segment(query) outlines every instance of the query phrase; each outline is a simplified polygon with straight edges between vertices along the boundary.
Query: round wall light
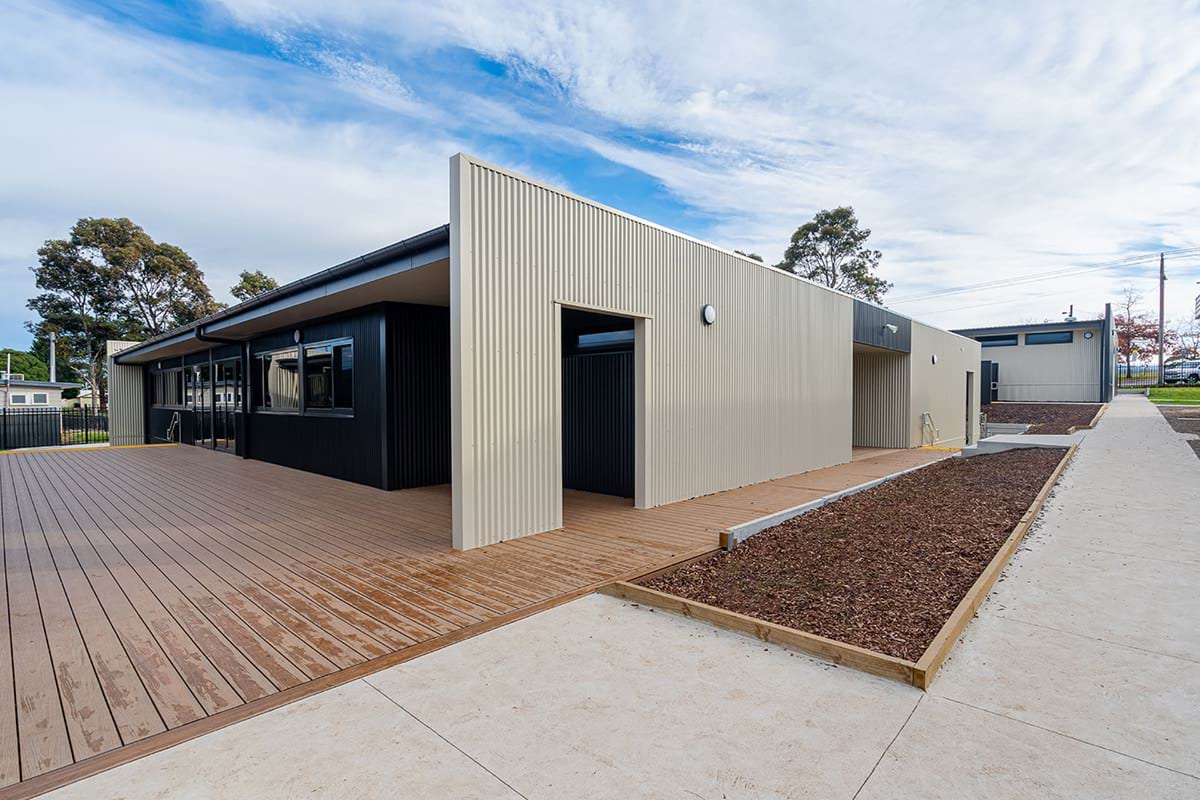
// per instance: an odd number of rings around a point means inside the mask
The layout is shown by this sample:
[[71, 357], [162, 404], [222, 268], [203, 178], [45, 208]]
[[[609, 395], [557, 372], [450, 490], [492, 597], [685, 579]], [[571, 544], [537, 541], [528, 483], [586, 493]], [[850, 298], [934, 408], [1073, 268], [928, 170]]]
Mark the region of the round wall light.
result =
[[1086, 331], [1084, 334], [1084, 338], [1087, 339], [1092, 339], [1094, 334], [1090, 331]]
[[705, 304], [701, 310], [701, 316], [702, 320], [705, 325], [711, 325], [715, 322], [716, 316], [715, 308], [710, 304]]
[[938, 358], [937, 354], [933, 354], [931, 357], [931, 363], [935, 366], [938, 362]]
[[293, 338], [295, 343], [300, 343], [302, 337], [299, 329], [294, 330]]

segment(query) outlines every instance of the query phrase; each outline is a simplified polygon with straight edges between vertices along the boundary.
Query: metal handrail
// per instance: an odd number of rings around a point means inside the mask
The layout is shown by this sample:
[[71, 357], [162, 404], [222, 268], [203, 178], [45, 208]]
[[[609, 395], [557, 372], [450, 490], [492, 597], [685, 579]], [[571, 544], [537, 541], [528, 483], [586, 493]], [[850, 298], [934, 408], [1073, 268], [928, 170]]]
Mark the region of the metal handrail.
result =
[[[934, 425], [930, 412], [922, 412], [922, 445], [931, 445], [936, 444], [940, 436], [940, 432]], [[927, 433], [933, 433], [927, 443], [925, 440]]]
[[178, 411], [173, 413], [173, 414], [168, 426], [166, 437], [167, 441], [179, 443], [175, 437], [178, 433], [180, 422], [180, 415]]

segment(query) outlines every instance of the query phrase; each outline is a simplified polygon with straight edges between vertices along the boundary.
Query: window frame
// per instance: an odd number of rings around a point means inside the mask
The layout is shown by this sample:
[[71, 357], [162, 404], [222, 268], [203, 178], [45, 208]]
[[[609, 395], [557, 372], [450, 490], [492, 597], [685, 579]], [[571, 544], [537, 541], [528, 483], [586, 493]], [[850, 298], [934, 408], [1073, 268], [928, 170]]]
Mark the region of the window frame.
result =
[[[185, 409], [189, 407], [186, 403], [186, 389], [184, 372], [191, 367], [178, 366], [151, 370], [151, 384], [150, 391], [152, 408], [174, 409]], [[171, 378], [159, 376], [167, 376], [173, 374], [178, 376], [178, 403], [173, 404], [156, 402], [156, 396], [160, 379], [165, 383]]]
[[975, 338], [983, 348], [991, 347], [1012, 346], [1020, 346], [1020, 340], [1019, 334], [1014, 333], [1012, 334], [1000, 334], [979, 336]]
[[[1074, 340], [1074, 330], [1064, 330], [1062, 331], [1043, 331], [1028, 333], [1025, 334], [1025, 346], [1031, 346], [1051, 345], [1060, 344], [1073, 344]], [[1038, 341], [1031, 341], [1029, 337], [1042, 337], [1061, 336], [1066, 335], [1066, 339]]]
[[329, 347], [331, 362], [337, 346], [349, 346], [353, 360], [354, 344], [353, 337], [339, 337], [337, 338], [306, 342], [298, 345], [301, 349], [300, 362], [301, 396], [301, 413], [310, 416], [353, 418], [355, 413], [353, 396], [354, 366], [352, 361], [351, 377], [352, 395], [350, 406], [336, 406], [337, 397], [333, 398], [335, 405], [331, 407], [309, 407], [307, 394], [308, 362], [308, 348]]
[[27, 399], [28, 393], [9, 393], [8, 398], [8, 405], [22, 405], [26, 406], [30, 405]]
[[[302, 415], [304, 409], [303, 344], [295, 343], [287, 346], [261, 350], [253, 353], [251, 357], [258, 376], [257, 380], [249, 384], [252, 391], [257, 387], [258, 393], [253, 399], [253, 412], [257, 414], [296, 416]], [[295, 350], [297, 363], [297, 406], [294, 408], [280, 409], [263, 405], [267, 393], [267, 382], [265, 372], [265, 356], [273, 356]]]
[[[49, 405], [49, 397], [48, 392], [33, 392], [31, 395], [31, 405]], [[39, 395], [43, 399], [38, 400]]]
[[[258, 379], [247, 379], [247, 390], [253, 394], [251, 406], [254, 414], [322, 417], [353, 418], [355, 414], [355, 406], [344, 407], [336, 406], [331, 408], [317, 407], [310, 408], [307, 403], [307, 348], [327, 346], [332, 349], [341, 346], [349, 346], [353, 358], [355, 344], [353, 335], [312, 341], [302, 341], [287, 346], [263, 349], [251, 353], [252, 370], [257, 370]], [[264, 357], [295, 350], [298, 364], [298, 407], [294, 409], [277, 409], [263, 405], [263, 396], [266, 392], [266, 377], [263, 373]], [[350, 386], [354, 387], [354, 369], [352, 365]], [[352, 405], [357, 391], [352, 389]]]

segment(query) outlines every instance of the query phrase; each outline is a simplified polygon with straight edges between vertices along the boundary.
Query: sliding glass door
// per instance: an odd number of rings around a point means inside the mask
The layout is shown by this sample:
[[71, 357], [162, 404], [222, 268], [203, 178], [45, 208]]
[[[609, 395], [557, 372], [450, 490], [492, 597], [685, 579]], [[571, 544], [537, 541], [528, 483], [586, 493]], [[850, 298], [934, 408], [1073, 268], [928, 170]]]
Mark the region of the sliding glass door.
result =
[[240, 359], [234, 358], [214, 362], [213, 401], [213, 447], [233, 453], [236, 449], [238, 415], [242, 409], [242, 363]]

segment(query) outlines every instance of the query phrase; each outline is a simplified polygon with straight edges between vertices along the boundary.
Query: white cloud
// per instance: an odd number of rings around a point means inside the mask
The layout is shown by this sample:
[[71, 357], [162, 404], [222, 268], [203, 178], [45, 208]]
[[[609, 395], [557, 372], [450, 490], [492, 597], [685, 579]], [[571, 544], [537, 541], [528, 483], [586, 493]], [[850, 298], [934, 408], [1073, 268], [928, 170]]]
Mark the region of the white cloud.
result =
[[0, 31], [0, 99], [7, 123], [0, 127], [0, 152], [5, 153], [0, 184], [0, 291], [9, 299], [0, 310], [0, 328], [11, 342], [30, 315], [22, 302], [34, 292], [30, 267], [42, 240], [62, 236], [80, 216], [129, 216], [157, 238], [183, 246], [198, 260], [216, 294], [223, 296], [240, 269], [261, 269], [283, 280], [294, 279], [448, 220], [448, 156], [461, 147], [435, 128], [304, 117], [305, 106], [285, 104], [287, 91], [303, 94], [358, 92], [364, 84], [392, 98], [405, 96], [402, 88], [369, 67], [336, 61], [332, 82], [312, 81], [304, 70], [123, 32], [91, 19], [28, 7], [6, 12]]
[[[931, 288], [1114, 258], [1134, 243], [1195, 244], [1194, 220], [1200, 207], [1200, 138], [1190, 133], [1200, 115], [1200, 22], [1193, 3], [1140, 3], [1136, 15], [1121, 3], [926, 4], [905, 6], [848, 4], [555, 3], [481, 2], [440, 4], [298, 0], [283, 4], [225, 0], [224, 5], [247, 26], [299, 28], [339, 36], [365, 33], [409, 47], [462, 46], [504, 61], [558, 89], [567, 102], [612, 124], [644, 132], [669, 144], [648, 147], [581, 130], [575, 138], [603, 156], [652, 175], [684, 201], [727, 220], [704, 235], [776, 258], [792, 228], [818, 208], [850, 202], [875, 231], [896, 296], [926, 294]], [[1100, 272], [1067, 281], [902, 307], [948, 325], [1056, 314], [1069, 303], [1096, 311], [1123, 279]], [[1183, 279], [1170, 301], [1178, 314], [1191, 307]]]
[[[1200, 209], [1200, 47], [1200, 18], [1188, 4], [1145, 2], [1135, 15], [1115, 3], [933, 4], [904, 6], [821, 3], [557, 3], [280, 0], [224, 0], [221, 8], [288, 54], [292, 63], [243, 55], [115, 27], [79, 13], [29, 5], [6, 9], [0, 31], [0, 102], [15, 125], [1, 126], [0, 292], [23, 299], [32, 289], [26, 269], [38, 244], [85, 214], [127, 215], [198, 256], [215, 288], [224, 289], [241, 268], [262, 268], [289, 279], [446, 219], [446, 157], [459, 147], [486, 152], [491, 137], [508, 137], [535, 153], [541, 143], [580, 148], [658, 179], [671, 194], [718, 222], [694, 234], [777, 259], [792, 229], [818, 209], [850, 202], [875, 235], [895, 297], [1127, 255], [1134, 244], [1198, 245], [1194, 222]], [[1070, 303], [1096, 312], [1124, 280], [1101, 272], [1012, 288], [901, 304], [898, 308], [947, 326], [1054, 317]], [[513, 99], [445, 75], [405, 73], [403, 60], [436, 55], [441, 48], [465, 48], [501, 62], [545, 91]], [[1175, 267], [1167, 316], [1190, 313], [1198, 260]], [[528, 163], [507, 164], [561, 184], [532, 154]], [[0, 315], [5, 331], [26, 313], [8, 302]], [[1155, 288], [1149, 268], [1139, 284], [1149, 295]]]

